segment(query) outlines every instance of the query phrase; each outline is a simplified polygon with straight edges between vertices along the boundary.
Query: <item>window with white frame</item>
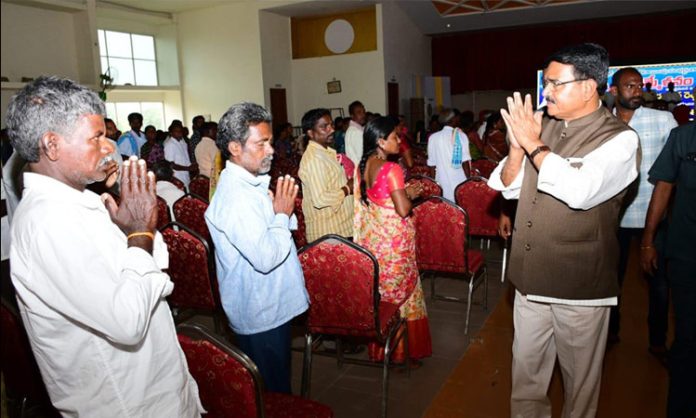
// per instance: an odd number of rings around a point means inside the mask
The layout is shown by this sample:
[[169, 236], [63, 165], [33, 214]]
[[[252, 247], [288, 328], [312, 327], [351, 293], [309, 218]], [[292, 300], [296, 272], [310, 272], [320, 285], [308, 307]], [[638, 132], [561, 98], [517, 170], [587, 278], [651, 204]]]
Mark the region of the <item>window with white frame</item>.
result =
[[128, 122], [128, 115], [135, 112], [143, 114], [143, 130], [148, 125], [152, 125], [157, 129], [166, 130], [164, 112], [164, 104], [160, 102], [105, 102], [107, 117], [114, 121], [118, 129], [125, 133], [130, 130], [130, 126]]
[[98, 34], [102, 73], [108, 73], [114, 79], [113, 84], [118, 85], [157, 86], [158, 84], [154, 37], [152, 36], [105, 30], [99, 29]]

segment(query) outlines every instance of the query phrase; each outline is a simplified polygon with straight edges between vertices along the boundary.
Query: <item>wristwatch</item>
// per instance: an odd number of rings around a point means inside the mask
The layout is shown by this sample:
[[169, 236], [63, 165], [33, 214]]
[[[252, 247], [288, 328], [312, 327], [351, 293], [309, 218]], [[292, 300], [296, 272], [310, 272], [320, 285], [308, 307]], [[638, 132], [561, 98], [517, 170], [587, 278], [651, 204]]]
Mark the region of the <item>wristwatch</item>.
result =
[[537, 155], [542, 152], [545, 151], [550, 151], [550, 149], [549, 147], [545, 145], [542, 145], [538, 147], [533, 151], [529, 154], [529, 159], [533, 161], [536, 156]]

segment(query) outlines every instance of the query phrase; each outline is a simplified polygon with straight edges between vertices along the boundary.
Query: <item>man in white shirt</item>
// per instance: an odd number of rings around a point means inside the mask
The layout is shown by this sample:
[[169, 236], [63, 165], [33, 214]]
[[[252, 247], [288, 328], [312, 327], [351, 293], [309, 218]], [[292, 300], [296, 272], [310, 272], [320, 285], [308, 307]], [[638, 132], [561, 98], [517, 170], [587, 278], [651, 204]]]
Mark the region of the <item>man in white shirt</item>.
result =
[[544, 66], [544, 95], [547, 102], [546, 117], [540, 112], [534, 113], [530, 94], [523, 99], [519, 93], [508, 99], [508, 110], [501, 109], [510, 137], [510, 152], [492, 174], [488, 184], [509, 199], [519, 199], [508, 276], [515, 287], [511, 409], [511, 417], [552, 417], [547, 391], [557, 357], [563, 375], [565, 395], [563, 417], [591, 418], [596, 414], [609, 318], [609, 307], [616, 304], [619, 291], [616, 275], [618, 260], [617, 230], [619, 210], [628, 185], [638, 176], [638, 136], [602, 106], [600, 98], [606, 88], [609, 60], [607, 51], [597, 44], [582, 44], [563, 48], [550, 56]]
[[187, 187], [190, 181], [190, 172], [195, 170], [198, 166], [194, 163], [191, 163], [189, 153], [188, 144], [184, 138], [183, 133], [183, 128], [177, 125], [170, 126], [170, 136], [163, 144], [164, 148], [165, 160], [172, 162], [172, 167], [175, 171], [174, 176], [183, 182]]
[[443, 197], [454, 202], [454, 188], [467, 178], [471, 159], [468, 138], [466, 134], [458, 128], [459, 122], [459, 117], [453, 109], [443, 109], [439, 116], [439, 124], [445, 127], [440, 131], [431, 135], [428, 141], [428, 166], [436, 166], [436, 180], [443, 189]]
[[52, 77], [39, 77], [15, 95], [7, 110], [7, 127], [14, 147], [30, 165], [31, 172], [25, 174], [24, 193], [11, 227], [11, 275], [23, 321], [42, 376], [53, 405], [64, 416], [104, 417], [147, 416], [196, 417], [203, 412], [196, 383], [189, 373], [185, 357], [177, 342], [176, 331], [165, 297], [173, 291], [173, 283], [161, 269], [167, 267], [168, 255], [161, 236], [156, 233], [156, 200], [154, 175], [147, 172], [145, 162], [134, 157], [124, 162], [120, 205], [109, 195], [99, 196], [85, 189], [87, 184], [107, 180], [107, 186], [115, 181], [117, 164], [108, 157], [114, 148], [105, 136], [104, 104], [94, 92], [69, 80]]
[[128, 115], [128, 119], [131, 130], [122, 135], [118, 140], [118, 149], [121, 155], [128, 157], [134, 155], [138, 157], [140, 156], [140, 149], [146, 141], [146, 138], [144, 134], [141, 130], [143, 123], [143, 116], [139, 113], [135, 112]]
[[667, 103], [669, 112], [673, 111], [675, 107], [681, 103], [682, 99], [680, 92], [674, 92], [674, 83], [669, 81], [668, 85], [668, 92], [666, 92], [661, 95], [661, 99]]
[[346, 155], [356, 166], [359, 165], [363, 155], [363, 128], [366, 122], [366, 115], [365, 108], [360, 101], [354, 101], [349, 106], [349, 112], [351, 119], [345, 135], [345, 147]]

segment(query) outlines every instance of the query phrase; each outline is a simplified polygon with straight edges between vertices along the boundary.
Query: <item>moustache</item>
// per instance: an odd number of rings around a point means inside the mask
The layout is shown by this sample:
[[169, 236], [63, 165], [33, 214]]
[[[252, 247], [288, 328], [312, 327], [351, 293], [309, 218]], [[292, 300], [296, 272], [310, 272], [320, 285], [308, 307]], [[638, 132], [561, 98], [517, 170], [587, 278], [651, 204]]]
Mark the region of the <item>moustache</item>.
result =
[[547, 103], [551, 103], [556, 104], [556, 102], [553, 98], [546, 96], [545, 95], [545, 99]]

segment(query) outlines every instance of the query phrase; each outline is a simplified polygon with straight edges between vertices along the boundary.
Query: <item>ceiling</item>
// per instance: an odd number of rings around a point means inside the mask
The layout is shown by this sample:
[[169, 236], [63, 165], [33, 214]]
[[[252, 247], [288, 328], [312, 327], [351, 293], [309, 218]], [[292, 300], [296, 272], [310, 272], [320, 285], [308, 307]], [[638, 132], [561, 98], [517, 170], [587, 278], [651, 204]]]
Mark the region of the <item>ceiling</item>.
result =
[[[381, 0], [319, 0], [288, 2], [281, 2], [273, 0], [255, 0], [259, 3], [269, 5], [265, 10], [290, 17], [295, 17], [328, 14], [364, 8], [373, 4], [383, 2], [393, 2], [403, 10], [423, 33], [433, 35], [554, 22], [595, 19], [606, 17], [655, 13], [687, 9], [696, 9], [696, 2], [681, 0], [632, 1], [628, 0], [617, 1], [605, 0]], [[160, 14], [173, 14], [192, 10], [212, 7], [237, 1], [252, 1], [250, 0], [97, 0], [98, 4], [105, 7], [115, 7], [154, 12]], [[277, 6], [279, 2], [286, 5]]]

